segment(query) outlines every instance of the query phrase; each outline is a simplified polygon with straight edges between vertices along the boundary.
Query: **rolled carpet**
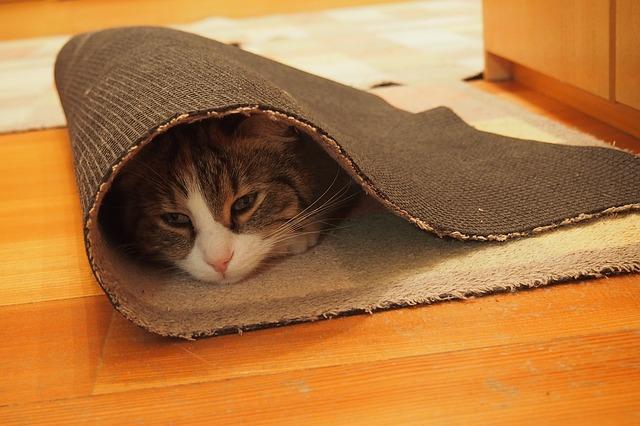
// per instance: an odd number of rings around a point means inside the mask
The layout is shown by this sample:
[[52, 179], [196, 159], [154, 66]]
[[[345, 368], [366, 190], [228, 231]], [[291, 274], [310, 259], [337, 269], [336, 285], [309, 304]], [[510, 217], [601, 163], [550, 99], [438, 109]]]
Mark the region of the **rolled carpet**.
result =
[[[570, 146], [520, 140], [475, 130], [445, 106], [414, 114], [395, 108], [374, 95], [324, 79], [221, 43], [171, 29], [141, 27], [108, 30], [76, 36], [63, 47], [56, 61], [55, 78], [71, 136], [77, 180], [84, 214], [86, 249], [96, 278], [118, 310], [131, 320], [157, 333], [188, 338], [319, 318], [339, 314], [420, 303], [606, 273], [639, 270], [638, 244], [625, 244], [612, 258], [611, 249], [618, 242], [640, 242], [636, 214], [604, 221], [617, 229], [604, 255], [601, 238], [591, 241], [585, 226], [554, 230], [552, 239], [535, 236], [545, 230], [640, 207], [640, 158], [622, 151], [597, 147]], [[101, 205], [115, 175], [139, 149], [172, 126], [238, 112], [268, 114], [303, 130], [330, 154], [375, 200], [396, 216], [380, 213], [351, 219], [351, 226], [336, 232], [309, 253], [288, 259], [250, 280], [232, 285], [212, 285], [166, 274], [135, 262], [110, 246], [97, 220]], [[549, 265], [549, 248], [536, 259], [535, 253], [553, 239], [554, 266]], [[583, 241], [579, 255], [575, 251], [577, 241]], [[503, 242], [523, 235], [533, 238]]]

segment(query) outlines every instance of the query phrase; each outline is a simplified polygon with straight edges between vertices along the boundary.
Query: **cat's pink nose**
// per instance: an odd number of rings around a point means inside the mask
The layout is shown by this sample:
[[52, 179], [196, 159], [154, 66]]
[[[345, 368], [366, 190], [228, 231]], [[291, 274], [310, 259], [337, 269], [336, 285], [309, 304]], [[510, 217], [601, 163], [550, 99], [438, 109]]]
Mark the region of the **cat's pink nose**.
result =
[[230, 262], [232, 258], [234, 253], [232, 251], [231, 253], [220, 258], [213, 260], [207, 260], [207, 263], [212, 266], [214, 270], [220, 273], [222, 273], [226, 272], [228, 265]]

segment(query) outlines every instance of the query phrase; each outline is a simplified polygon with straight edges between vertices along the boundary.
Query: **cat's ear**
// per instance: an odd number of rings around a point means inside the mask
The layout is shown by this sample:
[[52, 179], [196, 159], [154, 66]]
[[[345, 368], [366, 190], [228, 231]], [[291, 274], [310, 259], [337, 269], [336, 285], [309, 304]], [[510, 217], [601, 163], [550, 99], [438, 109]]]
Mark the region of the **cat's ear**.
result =
[[221, 145], [230, 141], [230, 137], [233, 133], [233, 129], [231, 127], [228, 122], [229, 121], [226, 117], [221, 119], [210, 120], [204, 128], [206, 133], [208, 137], [207, 139], [208, 143], [218, 144]]
[[237, 137], [256, 137], [268, 139], [277, 139], [284, 142], [293, 141], [297, 138], [297, 133], [294, 127], [283, 121], [275, 119], [266, 114], [252, 114], [244, 119], [237, 125], [235, 133]]

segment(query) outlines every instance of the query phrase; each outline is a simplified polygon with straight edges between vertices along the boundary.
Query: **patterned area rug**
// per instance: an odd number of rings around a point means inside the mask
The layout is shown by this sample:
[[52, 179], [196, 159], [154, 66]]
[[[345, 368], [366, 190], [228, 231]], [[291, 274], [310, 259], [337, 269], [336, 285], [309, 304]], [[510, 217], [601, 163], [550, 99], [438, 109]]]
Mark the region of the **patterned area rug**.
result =
[[[478, 72], [482, 69], [481, 12], [479, 0], [447, 0], [443, 1], [428, 1], [339, 9], [320, 12], [291, 14], [242, 19], [213, 18], [174, 27], [225, 42], [237, 44], [244, 49], [326, 78], [363, 89], [395, 82], [409, 87], [426, 82], [454, 81]], [[0, 42], [0, 132], [6, 132], [64, 126], [65, 121], [53, 84], [53, 64], [57, 53], [70, 36]]]

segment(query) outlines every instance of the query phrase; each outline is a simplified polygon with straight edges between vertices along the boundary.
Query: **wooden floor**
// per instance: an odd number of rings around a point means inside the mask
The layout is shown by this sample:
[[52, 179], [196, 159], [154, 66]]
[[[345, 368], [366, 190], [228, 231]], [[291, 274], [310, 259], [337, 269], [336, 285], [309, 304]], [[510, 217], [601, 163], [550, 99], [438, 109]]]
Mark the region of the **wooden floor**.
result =
[[[72, 170], [68, 138], [65, 129], [0, 135], [0, 381], [0, 424], [72, 423], [127, 424], [319, 423], [376, 424], [414, 423], [463, 424], [493, 423], [562, 424], [640, 424], [640, 276], [632, 275], [554, 286], [536, 290], [344, 318], [190, 342], [155, 337], [131, 324], [115, 313], [93, 280], [83, 250], [79, 203]], [[640, 141], [515, 83], [495, 84], [476, 81], [475, 86], [640, 153]]]
[[63, 34], [71, 34], [116, 26], [139, 25], [154, 25], [186, 23], [212, 16], [220, 16], [234, 18], [284, 13], [308, 12], [334, 8], [397, 2], [407, 0], [279, 0], [275, 1], [255, 0], [230, 1], [224, 0], [153, 0], [0, 0], [0, 40], [14, 39]]

